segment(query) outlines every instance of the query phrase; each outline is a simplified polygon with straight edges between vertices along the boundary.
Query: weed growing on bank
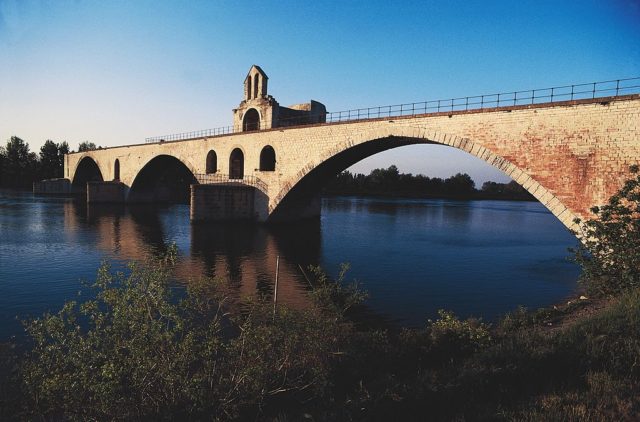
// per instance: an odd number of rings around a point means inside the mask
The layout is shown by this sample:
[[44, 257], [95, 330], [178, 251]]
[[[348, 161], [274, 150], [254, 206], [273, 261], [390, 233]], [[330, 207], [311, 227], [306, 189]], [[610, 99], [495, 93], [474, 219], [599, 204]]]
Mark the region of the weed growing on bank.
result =
[[631, 178], [627, 180], [621, 189], [611, 197], [606, 205], [592, 208], [595, 218], [582, 222], [579, 218], [574, 221], [581, 227], [577, 234], [583, 242], [574, 252], [576, 260], [581, 266], [583, 270], [581, 277], [591, 294], [602, 295], [613, 295], [627, 289], [640, 287], [640, 176], [638, 164], [630, 167]]

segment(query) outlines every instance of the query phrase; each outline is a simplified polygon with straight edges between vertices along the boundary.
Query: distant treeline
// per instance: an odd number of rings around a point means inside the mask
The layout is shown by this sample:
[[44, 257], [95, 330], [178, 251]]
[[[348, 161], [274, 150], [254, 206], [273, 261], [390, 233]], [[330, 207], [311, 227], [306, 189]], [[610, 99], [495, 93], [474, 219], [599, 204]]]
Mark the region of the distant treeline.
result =
[[[64, 155], [71, 152], [67, 142], [56, 143], [48, 139], [41, 148], [39, 154], [30, 151], [28, 143], [16, 136], [12, 136], [4, 147], [0, 146], [0, 187], [9, 188], [31, 188], [33, 182], [46, 179], [63, 177]], [[101, 148], [90, 142], [81, 142], [78, 148], [79, 152]]]
[[435, 177], [431, 178], [420, 174], [416, 175], [400, 173], [394, 164], [386, 169], [373, 169], [369, 175], [359, 174], [354, 174], [348, 171], [341, 172], [324, 190], [325, 194], [346, 195], [364, 195], [410, 197], [437, 197], [475, 199], [535, 200], [535, 198], [514, 181], [507, 183], [485, 182], [480, 190], [476, 189], [475, 183], [468, 174], [457, 174], [445, 179]]

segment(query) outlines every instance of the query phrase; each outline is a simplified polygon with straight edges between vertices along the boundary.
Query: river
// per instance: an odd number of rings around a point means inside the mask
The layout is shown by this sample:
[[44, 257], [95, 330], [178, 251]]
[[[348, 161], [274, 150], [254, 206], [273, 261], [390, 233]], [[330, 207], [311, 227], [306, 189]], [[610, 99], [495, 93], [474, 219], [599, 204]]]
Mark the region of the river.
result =
[[308, 284], [300, 268], [319, 264], [334, 276], [342, 263], [351, 263], [347, 280], [357, 279], [369, 295], [366, 305], [371, 315], [389, 322], [411, 327], [420, 326], [442, 308], [451, 310], [464, 317], [473, 315], [491, 321], [520, 305], [535, 308], [563, 300], [575, 291], [579, 268], [568, 260], [567, 248], [576, 245], [576, 238], [543, 206], [536, 202], [494, 201], [461, 201], [438, 199], [390, 199], [347, 197], [322, 198], [322, 219], [311, 223], [272, 227], [246, 224], [191, 225], [188, 205], [174, 205], [158, 207], [90, 206], [70, 198], [41, 197], [26, 193], [0, 191], [0, 342], [23, 332], [19, 320], [58, 310], [66, 300], [75, 299], [83, 281], [92, 281], [101, 262], [109, 260], [115, 269], [123, 268], [129, 260], [140, 260], [163, 252], [172, 243], [176, 243], [180, 254], [175, 277], [180, 284], [196, 278], [217, 277], [226, 281], [237, 297], [272, 292], [277, 260], [280, 256], [279, 299], [293, 306], [305, 306]]

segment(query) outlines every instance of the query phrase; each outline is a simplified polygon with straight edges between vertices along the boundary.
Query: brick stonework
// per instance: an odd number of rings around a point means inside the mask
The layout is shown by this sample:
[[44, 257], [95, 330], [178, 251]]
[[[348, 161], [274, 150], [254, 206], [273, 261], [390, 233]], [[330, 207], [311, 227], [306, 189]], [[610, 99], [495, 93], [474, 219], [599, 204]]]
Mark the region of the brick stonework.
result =
[[[205, 173], [207, 152], [214, 149], [218, 158], [218, 173], [229, 174], [229, 154], [235, 147], [244, 151], [244, 174], [256, 176], [266, 183], [269, 215], [282, 208], [301, 181], [308, 181], [314, 177], [324, 179], [368, 156], [387, 149], [409, 144], [432, 143], [445, 145], [463, 150], [501, 170], [528, 190], [568, 227], [572, 227], [574, 217], [589, 217], [589, 208], [605, 202], [622, 184], [627, 177], [629, 165], [640, 163], [640, 95], [624, 97], [511, 107], [489, 110], [431, 114], [427, 115], [308, 126], [161, 143], [124, 146], [67, 155], [65, 162], [65, 176], [72, 180], [80, 160], [88, 156], [96, 162], [105, 180], [113, 180], [115, 159], [120, 161], [120, 180], [129, 188], [142, 168], [156, 156], [163, 154], [174, 156], [195, 173]], [[276, 171], [259, 171], [260, 150], [270, 144], [276, 151]]]

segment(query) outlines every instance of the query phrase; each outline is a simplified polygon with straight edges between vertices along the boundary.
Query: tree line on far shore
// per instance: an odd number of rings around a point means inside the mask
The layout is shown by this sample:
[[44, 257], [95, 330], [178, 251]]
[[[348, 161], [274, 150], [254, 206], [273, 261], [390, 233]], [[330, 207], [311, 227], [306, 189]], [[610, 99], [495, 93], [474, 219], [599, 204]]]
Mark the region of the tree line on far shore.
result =
[[[0, 146], [0, 187], [9, 188], [30, 188], [33, 182], [45, 179], [58, 178], [63, 177], [64, 155], [74, 151], [70, 150], [68, 143], [64, 141], [59, 143], [49, 140], [45, 141], [38, 154], [29, 150], [29, 144], [17, 136], [12, 136], [7, 142], [6, 146]], [[78, 152], [99, 149], [94, 143], [85, 141], [80, 143], [78, 147]]]
[[431, 178], [422, 174], [400, 173], [397, 166], [393, 165], [385, 169], [374, 169], [367, 175], [345, 171], [341, 173], [327, 185], [324, 191], [327, 194], [344, 195], [363, 195], [409, 197], [446, 197], [468, 199], [500, 199], [523, 200], [536, 200], [533, 196], [515, 181], [507, 183], [485, 182], [480, 189], [476, 189], [474, 180], [467, 174], [458, 173], [446, 179], [435, 177]]

